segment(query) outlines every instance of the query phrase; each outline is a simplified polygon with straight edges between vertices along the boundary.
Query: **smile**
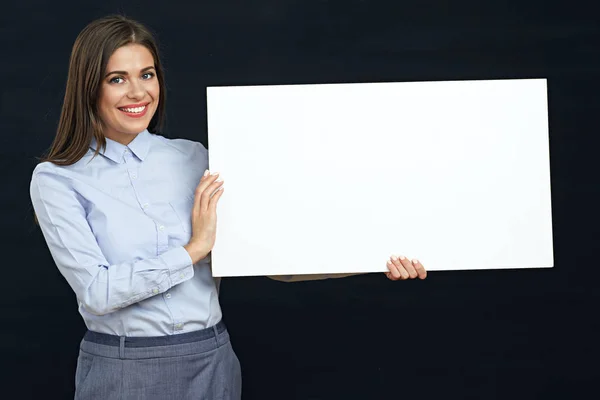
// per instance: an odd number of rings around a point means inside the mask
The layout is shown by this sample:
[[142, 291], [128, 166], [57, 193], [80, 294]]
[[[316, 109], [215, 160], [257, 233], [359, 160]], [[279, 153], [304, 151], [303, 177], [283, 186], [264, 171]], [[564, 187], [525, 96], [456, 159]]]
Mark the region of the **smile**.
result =
[[118, 107], [119, 110], [128, 116], [133, 117], [140, 117], [146, 114], [147, 108], [148, 110], [148, 105], [149, 103], [142, 105], [137, 105], [129, 107]]
[[125, 112], [132, 113], [140, 113], [144, 111], [146, 107], [147, 106], [141, 106], [143, 107], [129, 108], [120, 108], [120, 110]]

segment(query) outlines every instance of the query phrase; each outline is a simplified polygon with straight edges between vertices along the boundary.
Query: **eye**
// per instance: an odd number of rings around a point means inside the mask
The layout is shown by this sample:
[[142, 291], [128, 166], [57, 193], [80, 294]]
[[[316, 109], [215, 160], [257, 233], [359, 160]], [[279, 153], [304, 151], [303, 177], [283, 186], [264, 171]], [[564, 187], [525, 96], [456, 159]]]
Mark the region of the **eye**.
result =
[[144, 80], [148, 80], [155, 76], [156, 75], [152, 72], [147, 72], [142, 75], [142, 77]]
[[[118, 77], [119, 76], [115, 77], [112, 77], [114, 78], [110, 79], [109, 83], [113, 83], [117, 84], [124, 80], [122, 77]], [[122, 81], [119, 81], [120, 80]]]

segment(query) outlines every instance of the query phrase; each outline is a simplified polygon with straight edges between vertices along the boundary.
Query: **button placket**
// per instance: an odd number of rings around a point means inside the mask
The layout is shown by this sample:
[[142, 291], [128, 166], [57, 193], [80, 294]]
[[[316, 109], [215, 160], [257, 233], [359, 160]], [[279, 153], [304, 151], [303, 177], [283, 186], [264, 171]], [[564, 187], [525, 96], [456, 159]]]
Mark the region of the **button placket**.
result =
[[156, 224], [158, 242], [157, 245], [158, 255], [159, 255], [168, 250], [168, 233], [166, 227], [159, 222], [155, 220], [155, 226]]
[[138, 173], [136, 164], [133, 159], [133, 155], [129, 149], [125, 149], [124, 152], [123, 157], [124, 161], [128, 166], [128, 172], [129, 176], [132, 181], [137, 179], [138, 177]]

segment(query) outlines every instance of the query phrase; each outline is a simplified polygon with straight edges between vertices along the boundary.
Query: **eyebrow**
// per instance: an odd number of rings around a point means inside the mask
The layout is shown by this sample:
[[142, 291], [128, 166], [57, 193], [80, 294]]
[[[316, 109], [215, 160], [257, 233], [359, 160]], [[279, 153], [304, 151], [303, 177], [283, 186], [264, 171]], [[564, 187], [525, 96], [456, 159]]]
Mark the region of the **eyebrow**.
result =
[[[105, 75], [105, 78], [112, 74], [128, 75], [128, 72], [126, 71], [111, 71]], [[149, 66], [144, 68], [139, 72], [143, 72], [142, 73], [155, 68], [154, 66]]]

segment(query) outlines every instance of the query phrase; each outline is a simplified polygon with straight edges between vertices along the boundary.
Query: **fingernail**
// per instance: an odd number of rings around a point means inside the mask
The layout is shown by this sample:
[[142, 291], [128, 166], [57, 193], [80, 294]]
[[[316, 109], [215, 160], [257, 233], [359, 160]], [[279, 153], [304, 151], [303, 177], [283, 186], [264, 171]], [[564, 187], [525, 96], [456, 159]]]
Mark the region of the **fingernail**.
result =
[[217, 172], [215, 172], [210, 175], [214, 176], [219, 175], [219, 173]]
[[204, 176], [207, 176], [209, 174], [209, 170], [207, 168], [204, 173]]
[[418, 262], [418, 260], [417, 259], [413, 259], [412, 262], [413, 264], [417, 264]]
[[394, 255], [392, 255], [391, 258], [392, 260], [397, 261], [397, 257]]
[[222, 182], [222, 180], [220, 178], [215, 181], [217, 182]]
[[399, 260], [405, 260], [405, 257], [403, 256], [398, 257], [401, 259]]
[[389, 266], [391, 266], [392, 265], [390, 261], [387, 261], [386, 265]]

